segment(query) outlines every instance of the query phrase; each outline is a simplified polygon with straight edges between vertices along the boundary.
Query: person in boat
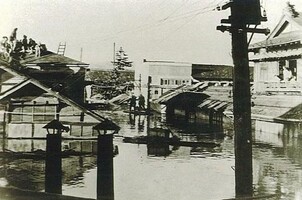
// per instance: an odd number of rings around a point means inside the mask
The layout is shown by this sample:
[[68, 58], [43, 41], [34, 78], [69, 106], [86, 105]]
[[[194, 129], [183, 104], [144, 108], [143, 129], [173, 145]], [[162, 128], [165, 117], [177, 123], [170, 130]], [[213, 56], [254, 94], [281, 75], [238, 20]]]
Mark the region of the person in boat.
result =
[[135, 111], [136, 103], [136, 96], [134, 95], [133, 94], [130, 100], [130, 111], [129, 109], [130, 113], [133, 107], [133, 111]]
[[144, 110], [145, 108], [145, 99], [143, 95], [141, 94], [140, 93], [139, 100], [139, 110]]

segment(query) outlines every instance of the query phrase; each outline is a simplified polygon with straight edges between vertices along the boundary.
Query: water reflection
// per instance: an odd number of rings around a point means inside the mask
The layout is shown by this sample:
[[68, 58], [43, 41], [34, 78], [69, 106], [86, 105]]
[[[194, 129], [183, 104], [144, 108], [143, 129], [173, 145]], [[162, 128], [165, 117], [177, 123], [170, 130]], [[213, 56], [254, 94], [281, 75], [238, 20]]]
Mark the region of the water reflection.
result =
[[[0, 178], [7, 180], [7, 186], [17, 187], [17, 188], [36, 191], [44, 191], [45, 189], [44, 185], [45, 181], [45, 159], [40, 159], [39, 155], [36, 160], [33, 155], [33, 159], [19, 159], [12, 157], [6, 158], [4, 157], [0, 158]], [[96, 156], [92, 155], [78, 156], [74, 156], [66, 157], [62, 159], [62, 183], [65, 185], [81, 185], [84, 176], [83, 174], [88, 170], [96, 167]], [[47, 142], [44, 140], [6, 140], [5, 144], [5, 150], [8, 150], [16, 152], [29, 152], [32, 150], [38, 150], [32, 146], [41, 148], [43, 146], [45, 150], [45, 146], [42, 145]], [[69, 147], [81, 152], [93, 151], [95, 145], [95, 141], [63, 141], [65, 148]], [[3, 144], [3, 140], [0, 140], [2, 144]], [[10, 145], [15, 143], [17, 145]], [[78, 148], [72, 148], [76, 146]]]
[[[185, 146], [172, 146], [165, 143], [159, 144], [152, 143], [140, 144], [125, 144], [117, 136], [113, 142], [119, 145], [119, 156], [114, 158], [114, 196], [115, 200], [130, 199], [152, 199], [165, 200], [170, 198], [179, 199], [227, 199], [235, 196], [234, 185], [234, 147], [233, 138], [220, 136], [226, 132], [225, 127], [231, 127], [228, 123], [223, 126], [211, 127], [206, 124], [178, 123], [172, 123], [166, 124], [161, 116], [151, 116], [148, 121], [147, 116], [137, 116], [119, 113], [111, 116], [121, 127], [120, 136], [145, 136], [159, 133], [166, 137], [165, 131], [168, 130], [183, 140], [194, 141], [205, 141], [218, 142], [222, 145], [214, 148], [202, 146], [191, 147]], [[256, 121], [253, 135], [255, 140], [253, 147], [253, 163], [254, 189], [255, 195], [279, 194], [281, 199], [300, 199], [302, 192], [302, 157], [301, 124], [286, 124]], [[80, 156], [72, 156], [62, 159], [62, 194], [90, 198], [97, 198], [97, 164], [96, 155], [82, 155]], [[44, 160], [0, 158], [0, 179], [3, 184], [29, 190], [44, 191], [44, 175], [45, 165]], [[45, 140], [0, 140], [2, 148], [17, 151], [30, 151], [40, 149], [45, 149]], [[73, 149], [80, 152], [97, 152], [97, 145], [95, 141], [63, 141], [62, 149]], [[163, 132], [151, 132], [157, 129]], [[231, 132], [231, 128], [226, 131]]]
[[256, 192], [261, 194], [265, 192], [271, 194], [280, 194], [282, 199], [298, 199], [302, 198], [302, 153], [301, 124], [295, 123], [289, 123], [285, 124], [259, 121], [255, 121], [255, 131], [254, 135], [256, 143], [254, 146], [254, 180]]

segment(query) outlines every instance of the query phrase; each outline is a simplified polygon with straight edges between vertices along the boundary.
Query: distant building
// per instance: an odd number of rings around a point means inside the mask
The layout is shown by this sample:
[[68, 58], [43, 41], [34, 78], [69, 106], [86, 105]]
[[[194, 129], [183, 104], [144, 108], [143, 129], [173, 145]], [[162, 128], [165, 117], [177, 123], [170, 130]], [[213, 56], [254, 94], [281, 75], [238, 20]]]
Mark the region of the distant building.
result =
[[278, 24], [276, 26], [266, 40], [249, 45], [250, 57], [250, 61], [254, 62], [254, 91], [259, 94], [297, 94], [301, 95], [302, 89], [302, 61], [301, 57], [302, 53], [302, 13], [294, 16], [289, 13], [284, 13]]
[[161, 61], [150, 61], [144, 60], [142, 66], [136, 70], [135, 78], [138, 86], [141, 90], [142, 94], [145, 96], [147, 95], [147, 91], [148, 77], [149, 75], [151, 77], [150, 88], [151, 99], [156, 99], [164, 93], [172, 89], [174, 89], [184, 84], [191, 85], [191, 80], [192, 64], [183, 62]]

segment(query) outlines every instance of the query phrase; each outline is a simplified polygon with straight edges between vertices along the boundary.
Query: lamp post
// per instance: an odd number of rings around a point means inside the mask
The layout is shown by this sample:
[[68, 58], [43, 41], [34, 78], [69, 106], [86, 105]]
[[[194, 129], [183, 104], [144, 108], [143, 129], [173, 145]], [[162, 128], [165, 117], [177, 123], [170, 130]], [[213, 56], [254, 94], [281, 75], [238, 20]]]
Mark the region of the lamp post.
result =
[[[113, 164], [113, 134], [121, 128], [110, 120], [106, 119], [104, 121], [94, 126], [93, 129], [97, 131], [98, 135], [97, 162], [97, 200], [114, 200], [114, 187]], [[110, 133], [106, 132], [108, 131], [113, 131]]]
[[61, 136], [61, 132], [64, 131], [68, 132], [69, 131], [69, 127], [65, 126], [60, 122], [57, 120], [53, 120], [47, 124], [43, 127], [47, 130], [46, 154], [45, 179], [45, 192], [53, 193], [62, 194], [62, 171], [61, 150], [61, 143], [62, 141]]

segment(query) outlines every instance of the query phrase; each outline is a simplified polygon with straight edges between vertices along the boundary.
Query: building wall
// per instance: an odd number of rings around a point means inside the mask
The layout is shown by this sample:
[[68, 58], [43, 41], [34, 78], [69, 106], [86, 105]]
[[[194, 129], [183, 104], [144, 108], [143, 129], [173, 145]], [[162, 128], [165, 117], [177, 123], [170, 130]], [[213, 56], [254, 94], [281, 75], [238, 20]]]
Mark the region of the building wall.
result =
[[188, 63], [167, 62], [155, 61], [144, 61], [141, 66], [137, 66], [135, 72], [135, 79], [139, 84], [138, 80], [142, 79], [141, 80], [141, 89], [139, 92], [139, 87], [136, 91], [136, 95], [142, 93], [146, 98], [147, 92], [148, 76], [151, 76], [151, 98], [154, 99], [158, 98], [161, 94], [169, 90], [177, 87], [183, 84], [191, 84], [192, 64]]
[[[276, 76], [279, 76], [280, 78], [280, 74], [284, 74], [280, 68], [280, 60], [276, 61], [270, 61], [256, 62], [254, 66], [254, 87], [256, 92], [261, 91], [262, 91], [266, 88], [263, 88], [263, 83], [269, 83], [267, 84], [274, 83], [278, 83], [276, 84], [282, 83], [282, 87], [291, 87], [295, 84], [298, 86], [302, 81], [302, 59], [300, 58], [301, 59], [290, 59], [284, 60], [285, 66], [289, 67], [289, 62], [293, 60], [296, 60], [297, 63], [296, 68], [296, 78], [293, 79], [289, 81], [285, 79], [286, 78], [281, 79]], [[279, 87], [277, 84], [275, 87]]]

